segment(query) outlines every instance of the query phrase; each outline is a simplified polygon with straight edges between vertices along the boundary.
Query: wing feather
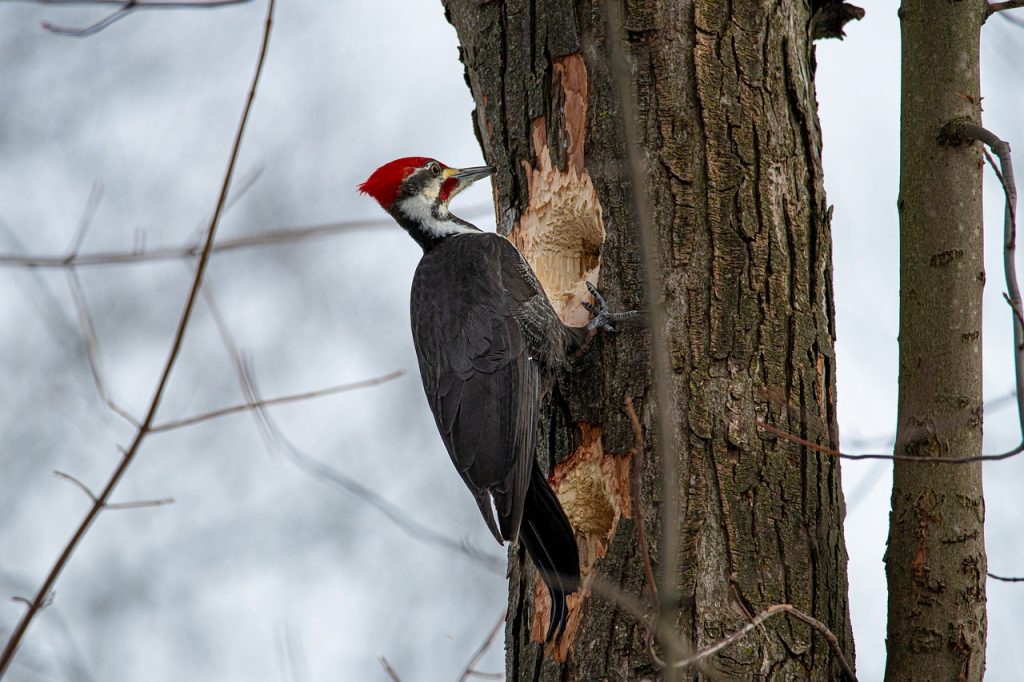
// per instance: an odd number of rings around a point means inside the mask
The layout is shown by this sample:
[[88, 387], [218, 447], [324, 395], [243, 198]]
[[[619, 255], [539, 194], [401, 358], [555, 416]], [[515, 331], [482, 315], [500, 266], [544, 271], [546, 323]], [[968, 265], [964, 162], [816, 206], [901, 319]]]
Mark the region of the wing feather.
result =
[[[498, 540], [517, 540], [532, 467], [537, 436], [541, 384], [540, 367], [531, 354], [516, 313], [539, 292], [536, 284], [523, 277], [518, 268], [508, 266], [509, 255], [519, 256], [505, 238], [489, 233], [454, 236], [426, 253], [417, 269], [412, 288], [412, 326], [426, 396], [451, 459], [474, 496], [489, 527]], [[496, 525], [489, 503], [492, 499], [497, 516]]]

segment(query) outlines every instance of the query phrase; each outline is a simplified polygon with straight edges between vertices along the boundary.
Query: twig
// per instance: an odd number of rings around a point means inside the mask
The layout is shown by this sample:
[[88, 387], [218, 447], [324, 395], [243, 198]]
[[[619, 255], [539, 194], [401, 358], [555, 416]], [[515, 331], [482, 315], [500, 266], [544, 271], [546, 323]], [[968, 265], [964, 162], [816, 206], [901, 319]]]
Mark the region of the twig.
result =
[[69, 482], [83, 492], [93, 503], [97, 503], [97, 497], [88, 486], [75, 477], [65, 472], [58, 470], [54, 470], [53, 473], [57, 477]]
[[79, 28], [63, 27], [47, 21], [42, 22], [43, 28], [54, 33], [75, 37], [87, 37], [95, 34], [137, 10], [156, 9], [206, 9], [246, 3], [251, 0], [199, 0], [192, 2], [181, 1], [151, 0], [33, 0], [39, 4], [50, 5], [118, 5], [117, 9], [92, 24]]
[[101, 503], [93, 491], [79, 479], [65, 472], [58, 470], [53, 470], [54, 475], [70, 483], [80, 490], [95, 504], [100, 504], [103, 510], [123, 510], [156, 507], [175, 503], [174, 497], [161, 498], [149, 500], [115, 503]]
[[401, 680], [397, 673], [392, 667], [388, 661], [385, 656], [380, 656], [378, 660], [389, 678], [393, 682], [401, 682]]
[[103, 194], [103, 186], [99, 181], [95, 181], [91, 189], [86, 205], [79, 222], [78, 228], [69, 246], [68, 252], [72, 254], [77, 254], [83, 242], [88, 231], [91, 226]]
[[[647, 192], [648, 182], [641, 153], [642, 145], [636, 123], [637, 113], [631, 89], [632, 82], [622, 45], [626, 41], [621, 0], [608, 0], [605, 5], [612, 74], [621, 110], [622, 126], [628, 166], [633, 214], [643, 270], [651, 345], [652, 367], [651, 375], [655, 401], [655, 425], [662, 491], [662, 535], [660, 576], [661, 580], [660, 597], [667, 608], [657, 610], [668, 618], [668, 609], [679, 608], [676, 585], [679, 569], [679, 520], [685, 517], [687, 506], [685, 485], [689, 473], [679, 470], [679, 462], [687, 462], [686, 442], [674, 438], [677, 413], [687, 413], [686, 392], [682, 391], [675, 400], [671, 394], [669, 384], [673, 375], [665, 336], [666, 316], [663, 301], [665, 293], [657, 237]], [[669, 664], [680, 654], [669, 649]]]
[[986, 150], [985, 155], [1002, 185], [1006, 199], [1004, 215], [1004, 273], [1007, 290], [1004, 296], [1011, 310], [1013, 330], [1013, 352], [1015, 375], [1015, 393], [1021, 442], [1011, 450], [997, 454], [960, 457], [923, 457], [908, 455], [880, 454], [846, 454], [834, 449], [819, 445], [758, 420], [758, 426], [787, 440], [822, 453], [848, 460], [886, 460], [930, 464], [961, 464], [1009, 459], [1024, 452], [1024, 312], [1022, 308], [1020, 287], [1017, 279], [1015, 258], [1017, 193], [1009, 144], [990, 131], [973, 123], [954, 121], [943, 127], [939, 138], [943, 143], [955, 145], [976, 140], [991, 148], [999, 160], [999, 168]]
[[1024, 577], [1012, 577], [1002, 576], [989, 572], [986, 574], [989, 578], [1005, 582], [1011, 583], [1024, 582]]
[[141, 9], [192, 9], [213, 8], [246, 3], [252, 0], [16, 0], [25, 3], [44, 5], [67, 6], [80, 6], [91, 5], [108, 6], [132, 4]]
[[141, 426], [140, 422], [124, 408], [114, 401], [106, 387], [98, 339], [82, 286], [76, 270], [72, 267], [66, 270], [66, 276], [73, 304], [81, 327], [88, 363], [94, 384], [101, 399], [109, 409], [126, 420], [137, 429]]
[[1010, 24], [1019, 28], [1024, 28], [1024, 19], [1021, 18], [1008, 13], [999, 13], [998, 16], [1005, 21]]
[[740, 629], [730, 635], [699, 651], [675, 663], [675, 667], [680, 668], [692, 665], [708, 657], [739, 640], [769, 618], [780, 613], [787, 613], [806, 623], [823, 635], [846, 677], [853, 682], [857, 679], [843, 653], [837, 638], [825, 624], [802, 611], [789, 604], [777, 604], [768, 607]]
[[115, 23], [119, 20], [128, 16], [134, 8], [133, 2], [129, 0], [123, 6], [95, 22], [86, 26], [77, 28], [61, 26], [48, 21], [41, 22], [42, 28], [55, 34], [73, 37], [87, 37], [95, 34]]
[[[190, 244], [183, 246], [173, 246], [161, 247], [148, 251], [138, 248], [126, 251], [107, 251], [88, 254], [38, 255], [0, 254], [0, 267], [59, 268], [104, 265], [115, 265], [179, 259], [194, 259], [200, 255], [202, 244]], [[313, 238], [330, 236], [351, 231], [393, 226], [395, 221], [388, 219], [369, 219], [363, 220], [328, 223], [304, 227], [272, 229], [252, 235], [225, 239], [216, 243], [212, 249], [212, 254], [218, 254], [234, 250], [302, 241]], [[473, 210], [484, 210], [479, 206], [465, 213], [469, 216]]]
[[1006, 1], [990, 3], [987, 8], [987, 17], [999, 12], [1024, 7], [1024, 0], [1004, 0]]
[[[51, 268], [62, 268], [74, 266], [114, 265], [178, 259], [193, 259], [199, 256], [202, 247], [198, 243], [185, 246], [159, 247], [149, 251], [134, 249], [126, 251], [110, 251], [87, 254], [70, 254], [51, 256], [46, 255], [38, 256], [11, 254], [0, 254], [0, 266]], [[332, 223], [296, 228], [284, 228], [271, 230], [253, 235], [226, 239], [214, 245], [211, 253], [216, 254], [251, 247], [293, 242], [355, 230], [381, 227], [394, 224], [385, 220], [368, 220]]]
[[497, 634], [499, 632], [507, 617], [507, 610], [502, 612], [498, 620], [487, 635], [464, 668], [457, 682], [465, 682], [472, 677], [483, 679], [504, 679], [503, 673], [486, 673], [475, 670], [475, 666], [486, 652], [492, 645]]
[[[624, 401], [624, 408], [630, 420], [634, 432], [635, 442], [632, 452], [631, 475], [630, 479], [632, 506], [647, 584], [656, 618], [660, 620], [658, 613], [661, 606], [658, 596], [646, 534], [644, 517], [640, 500], [641, 488], [641, 475], [644, 462], [643, 436], [640, 422], [633, 405], [632, 398], [627, 395]], [[654, 647], [654, 630], [647, 628], [646, 647], [653, 661], [662, 668], [666, 666], [657, 654]]]
[[[1016, 244], [1016, 222], [1017, 192], [1013, 169], [1010, 145], [992, 132], [977, 124], [956, 120], [945, 125], [940, 134], [940, 141], [953, 145], [976, 140], [988, 146], [1000, 160], [998, 169], [986, 150], [986, 157], [1001, 183], [1005, 195], [1003, 253], [1004, 277], [1007, 290], [1006, 297], [1011, 309], [1014, 345], [1013, 352], [1019, 428], [1021, 441], [1014, 454], [1024, 449], [1024, 327], [1020, 287], [1017, 279], [1015, 254]], [[991, 8], [1015, 3], [995, 3]], [[1023, 0], [1013, 6], [1024, 6]], [[999, 9], [1011, 9], [1008, 5]]]
[[190, 417], [173, 420], [156, 425], [150, 429], [151, 433], [159, 433], [189, 426], [206, 421], [240, 412], [295, 402], [308, 400], [381, 384], [397, 378], [404, 374], [405, 370], [398, 370], [381, 376], [346, 384], [335, 385], [330, 387], [277, 397], [254, 402], [248, 402], [201, 413]]
[[343, 489], [382, 512], [393, 524], [415, 540], [461, 554], [495, 574], [505, 575], [504, 560], [462, 541], [451, 538], [415, 520], [376, 492], [335, 468], [305, 454], [284, 437], [276, 428], [268, 416], [262, 415], [274, 434], [274, 440], [280, 444], [280, 449], [290, 461], [300, 469], [320, 480], [330, 483]]
[[469, 544], [446, 536], [414, 520], [403, 511], [375, 492], [340, 471], [305, 454], [287, 439], [264, 409], [255, 380], [238, 347], [209, 287], [205, 285], [201, 292], [214, 320], [223, 343], [235, 367], [241, 389], [268, 450], [281, 453], [298, 468], [319, 479], [335, 485], [379, 510], [401, 530], [415, 540], [461, 554], [490, 571], [504, 574], [501, 560]]
[[[208, 282], [201, 290], [204, 300], [214, 321], [223, 344], [234, 366], [241, 390], [247, 404], [255, 405], [259, 400], [251, 376], [237, 344], [226, 321], [221, 312]], [[257, 408], [250, 411], [268, 451], [273, 452], [279, 450], [283, 446], [275, 441], [274, 433], [264, 410]]]
[[757, 426], [778, 436], [783, 439], [821, 453], [847, 460], [881, 460], [913, 462], [923, 464], [963, 464], [982, 461], [997, 461], [1011, 458], [1024, 452], [1024, 443], [1009, 451], [1000, 454], [957, 457], [924, 457], [909, 455], [877, 454], [849, 454], [824, 446], [817, 444], [762, 421], [756, 421]]
[[654, 609], [658, 610], [660, 606], [645, 529], [645, 521], [640, 501], [641, 487], [641, 475], [644, 463], [643, 437], [641, 424], [634, 408], [632, 398], [627, 396], [624, 402], [624, 408], [628, 416], [635, 435], [635, 443], [632, 452], [631, 479], [631, 493], [633, 512], [648, 588]]
[[9, 638], [0, 657], [0, 678], [6, 673], [29, 625], [51, 591], [58, 577], [132, 462], [149, 432], [180, 351], [206, 269], [220, 216], [228, 193], [242, 140], [264, 64], [271, 31], [275, 0], [268, 0], [266, 19], [257, 63], [220, 191], [215, 211], [208, 228], [206, 238], [186, 304], [181, 314], [170, 350], [145, 416], [131, 443], [100, 494], [51, 568], [46, 578]]
[[105, 510], [130, 510], [163, 506], [175, 503], [175, 500], [172, 496], [165, 498], [159, 498], [151, 500], [145, 500], [117, 503], [107, 503], [103, 506]]

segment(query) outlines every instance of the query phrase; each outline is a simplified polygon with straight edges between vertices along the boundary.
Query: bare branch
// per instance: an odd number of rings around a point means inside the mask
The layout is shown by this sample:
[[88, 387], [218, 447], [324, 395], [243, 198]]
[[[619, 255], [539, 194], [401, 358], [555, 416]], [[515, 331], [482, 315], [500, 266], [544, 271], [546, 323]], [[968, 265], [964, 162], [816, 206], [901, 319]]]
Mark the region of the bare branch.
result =
[[412, 539], [461, 554], [495, 574], [505, 575], [504, 560], [462, 541], [451, 538], [415, 520], [376, 492], [335, 468], [305, 454], [284, 437], [265, 413], [264, 419], [274, 434], [274, 440], [280, 445], [280, 449], [290, 461], [300, 469], [320, 480], [339, 487], [379, 510], [397, 527], [403, 531]]
[[193, 425], [205, 421], [245, 411], [318, 398], [358, 389], [374, 386], [396, 379], [404, 374], [405, 370], [398, 370], [381, 376], [346, 384], [341, 384], [321, 389], [314, 390], [253, 402], [247, 402], [156, 425], [151, 428], [151, 433], [158, 433]]
[[104, 510], [129, 510], [156, 507], [170, 505], [176, 501], [172, 496], [165, 498], [159, 498], [151, 500], [146, 500], [117, 503], [108, 503], [104, 505]]
[[503, 611], [498, 620], [487, 635], [464, 668], [457, 682], [465, 682], [472, 677], [483, 679], [504, 679], [503, 673], [484, 673], [475, 670], [475, 666], [486, 652], [492, 645], [497, 634], [506, 620], [507, 616], [507, 610]]
[[[636, 123], [637, 117], [630, 72], [622, 46], [627, 42], [622, 15], [622, 3], [618, 0], [608, 0], [605, 4], [612, 74], [621, 113], [623, 135], [627, 158], [631, 203], [644, 276], [644, 284], [648, 313], [646, 317], [651, 341], [652, 380], [655, 403], [655, 431], [663, 494], [661, 503], [663, 535], [661, 540], [660, 597], [667, 609], [658, 609], [658, 613], [679, 607], [676, 583], [679, 572], [679, 539], [677, 533], [680, 518], [685, 518], [687, 507], [686, 486], [679, 483], [688, 481], [688, 471], [680, 471], [680, 463], [688, 461], [685, 441], [673, 438], [676, 412], [685, 414], [688, 408], [685, 390], [675, 399], [671, 393], [669, 383], [673, 375], [665, 333], [667, 321], [663, 300], [664, 291], [658, 241], [647, 189], [649, 184], [641, 153], [642, 145]], [[673, 647], [669, 647], [669, 664], [679, 655]], [[678, 329], [676, 333], [685, 338], [685, 329]], [[685, 320], [674, 320], [677, 325], [685, 325]], [[687, 646], [679, 651], [683, 653], [689, 650]], [[670, 673], [669, 682], [675, 677]]]
[[987, 574], [988, 578], [994, 579], [1000, 581], [1007, 582], [1011, 583], [1024, 582], [1024, 577], [1012, 577], [1002, 576], [989, 572]]
[[223, 343], [235, 367], [241, 389], [268, 450], [281, 453], [290, 461], [305, 472], [321, 480], [335, 485], [379, 510], [401, 530], [415, 540], [450, 550], [467, 557], [492, 572], [504, 574], [501, 560], [467, 543], [446, 536], [429, 527], [422, 525], [374, 491], [338, 470], [305, 454], [287, 439], [263, 408], [265, 401], [261, 399], [253, 375], [242, 356], [212, 292], [208, 285], [201, 290], [205, 301], [214, 319]]
[[856, 682], [856, 678], [840, 646], [837, 638], [825, 624], [802, 611], [789, 604], [777, 604], [768, 607], [740, 629], [730, 635], [684, 659], [677, 662], [674, 667], [681, 668], [690, 666], [708, 657], [739, 640], [769, 618], [780, 613], [787, 613], [806, 623], [823, 635], [837, 660], [843, 672], [850, 681]]
[[[200, 255], [201, 245], [192, 244], [184, 246], [160, 247], [147, 251], [139, 247], [128, 251], [111, 251], [77, 255], [71, 254], [52, 256], [28, 256], [16, 254], [0, 254], [0, 266], [52, 268], [75, 266], [112, 265], [182, 259], [193, 259]], [[382, 227], [394, 223], [381, 220], [370, 220], [330, 223], [305, 227], [276, 229], [252, 235], [222, 240], [213, 246], [212, 253], [216, 254], [251, 247], [302, 241], [307, 239], [363, 229]]]
[[58, 470], [54, 470], [53, 473], [57, 477], [67, 481], [80, 490], [94, 503], [98, 501], [96, 496], [88, 486], [75, 477], [65, 472]]
[[223, 179], [214, 213], [209, 225], [187, 301], [180, 316], [172, 344], [144, 419], [127, 450], [94, 503], [53, 565], [26, 612], [19, 621], [0, 655], [0, 678], [6, 673], [31, 622], [42, 606], [63, 569], [134, 459], [151, 427], [173, 369], [177, 361], [209, 260], [219, 221], [227, 197], [244, 133], [265, 61], [272, 25], [275, 0], [268, 0], [265, 24], [257, 63], [244, 108], [234, 140], [230, 157]]
[[42, 28], [53, 33], [73, 37], [87, 37], [95, 34], [115, 23], [119, 20], [128, 16], [134, 8], [133, 2], [129, 0], [123, 6], [95, 22], [83, 27], [77, 28], [61, 26], [48, 21], [41, 22]]
[[118, 6], [115, 10], [92, 24], [79, 28], [63, 27], [47, 21], [42, 22], [43, 28], [54, 33], [75, 37], [87, 37], [95, 34], [137, 10], [198, 9], [207, 9], [247, 3], [251, 0], [196, 0], [192, 2], [177, 0], [172, 1], [162, 0], [23, 0], [45, 5], [83, 5]]
[[847, 460], [883, 460], [912, 462], [922, 464], [963, 464], [982, 461], [998, 461], [1011, 458], [1024, 452], [1024, 443], [1009, 451], [997, 454], [960, 457], [945, 457], [937, 458], [906, 455], [880, 454], [847, 454], [831, 448], [817, 444], [762, 421], [756, 421], [757, 426], [778, 436], [783, 439], [821, 453]]
[[99, 181], [95, 181], [91, 189], [89, 197], [79, 222], [78, 228], [69, 246], [68, 250], [70, 254], [77, 254], [83, 242], [88, 231], [91, 226], [103, 194], [103, 186]]
[[[1020, 288], [1016, 271], [1016, 223], [1017, 193], [1010, 144], [987, 129], [970, 121], [954, 120], [944, 126], [940, 134], [940, 142], [952, 145], [978, 141], [989, 147], [999, 159], [998, 167], [986, 149], [985, 156], [1001, 184], [1005, 195], [1003, 253], [1004, 276], [1007, 291], [1004, 295], [1011, 309], [1013, 334], [1013, 352], [1018, 420], [1021, 442], [1015, 449], [1005, 454], [1011, 456], [1024, 450], [1024, 315]], [[990, 4], [990, 12], [1024, 6], [1024, 0], [1019, 1]]]
[[633, 405], [632, 398], [627, 396], [624, 402], [624, 408], [630, 420], [635, 436], [635, 443], [632, 452], [631, 493], [633, 512], [647, 583], [654, 608], [658, 610], [660, 606], [645, 529], [645, 521], [640, 501], [641, 487], [640, 477], [644, 462], [643, 436], [640, 422]]
[[378, 659], [381, 665], [388, 677], [392, 682], [401, 682], [401, 680], [397, 673], [392, 667], [385, 656], [380, 656]]
[[98, 394], [107, 407], [127, 421], [137, 429], [141, 426], [140, 422], [124, 408], [114, 401], [106, 387], [98, 339], [82, 286], [76, 270], [72, 267], [65, 271], [72, 300], [82, 331], [88, 363]]
[[1008, 13], [999, 13], [998, 16], [1005, 21], [1019, 28], [1024, 28], [1024, 19]]
[[1024, 7], [1024, 0], [1005, 0], [1007, 1], [989, 3], [987, 10], [987, 16], [990, 16], [999, 12]]
[[88, 5], [97, 6], [120, 6], [126, 4], [131, 4], [141, 9], [194, 9], [215, 8], [247, 3], [252, 0], [19, 0], [22, 2], [50, 6], [84, 6]]
[[[129, 251], [108, 251], [89, 254], [38, 255], [0, 254], [0, 267], [58, 268], [124, 264], [183, 259], [194, 259], [200, 255], [202, 244], [160, 247], [148, 251], [140, 244]], [[388, 219], [368, 219], [363, 220], [328, 223], [304, 227], [272, 229], [252, 235], [225, 239], [216, 243], [211, 250], [214, 254], [248, 248], [304, 241], [308, 239], [331, 236], [347, 232], [393, 226], [395, 221]], [[467, 216], [485, 210], [484, 206], [476, 206], [466, 211]]]

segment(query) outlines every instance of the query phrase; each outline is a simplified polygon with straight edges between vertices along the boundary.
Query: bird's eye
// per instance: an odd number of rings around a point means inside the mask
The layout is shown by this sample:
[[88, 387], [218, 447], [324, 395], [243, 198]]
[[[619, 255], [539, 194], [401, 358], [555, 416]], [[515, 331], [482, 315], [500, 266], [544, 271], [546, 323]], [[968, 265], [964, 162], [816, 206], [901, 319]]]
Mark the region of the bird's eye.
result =
[[436, 176], [441, 173], [441, 168], [439, 164], [435, 163], [431, 163], [429, 166], [429, 170], [432, 175]]

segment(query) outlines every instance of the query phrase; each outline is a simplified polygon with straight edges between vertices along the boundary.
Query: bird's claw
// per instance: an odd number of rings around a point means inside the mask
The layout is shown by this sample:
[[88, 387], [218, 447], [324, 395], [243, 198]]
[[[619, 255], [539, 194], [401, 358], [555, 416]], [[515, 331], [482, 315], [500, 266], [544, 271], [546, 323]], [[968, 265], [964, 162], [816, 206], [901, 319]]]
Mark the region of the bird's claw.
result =
[[587, 280], [586, 285], [588, 290], [594, 299], [594, 303], [582, 302], [583, 307], [593, 316], [586, 327], [588, 331], [602, 330], [608, 332], [615, 332], [614, 323], [633, 318], [639, 315], [640, 311], [636, 310], [618, 313], [614, 313], [610, 311], [604, 298], [596, 287]]

